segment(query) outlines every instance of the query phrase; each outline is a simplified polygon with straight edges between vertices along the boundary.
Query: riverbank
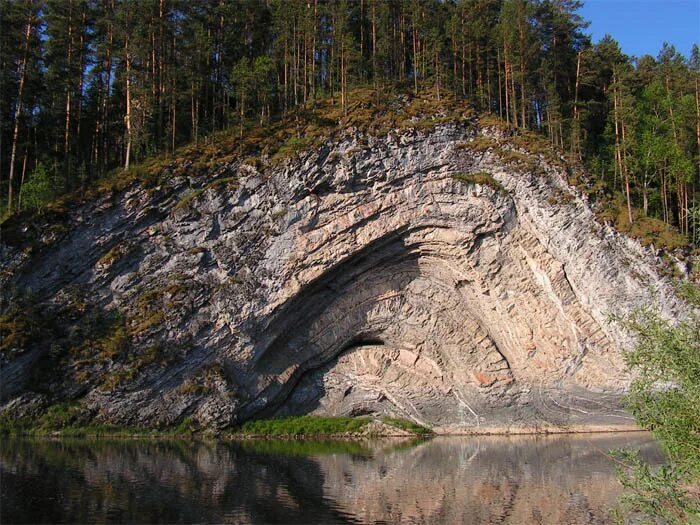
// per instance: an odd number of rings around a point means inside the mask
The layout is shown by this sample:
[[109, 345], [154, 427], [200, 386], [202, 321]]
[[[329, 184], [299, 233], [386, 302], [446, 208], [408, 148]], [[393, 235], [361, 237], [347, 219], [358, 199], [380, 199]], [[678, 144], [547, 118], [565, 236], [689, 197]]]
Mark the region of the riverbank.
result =
[[43, 417], [36, 421], [24, 420], [0, 420], [0, 435], [39, 437], [89, 437], [150, 438], [185, 438], [198, 437], [228, 440], [243, 440], [273, 438], [278, 439], [295, 439], [302, 438], [325, 439], [338, 439], [380, 437], [427, 437], [433, 435], [432, 430], [407, 420], [397, 418], [345, 417], [302, 416], [272, 419], [251, 420], [234, 429], [219, 431], [200, 428], [190, 419], [186, 419], [175, 426], [164, 428], [151, 428], [75, 422], [58, 416], [62, 415], [55, 413], [48, 417]]
[[164, 428], [151, 428], [75, 422], [61, 418], [57, 413], [48, 418], [42, 418], [37, 421], [19, 420], [0, 420], [0, 435], [38, 437], [78, 437], [143, 438], [200, 438], [239, 441], [266, 439], [356, 439], [380, 437], [392, 437], [407, 438], [441, 436], [490, 436], [570, 434], [584, 434], [641, 431], [639, 427], [633, 423], [601, 425], [541, 426], [480, 426], [468, 429], [456, 426], [427, 428], [409, 420], [398, 418], [364, 416], [360, 417], [338, 417], [304, 416], [270, 419], [250, 420], [237, 428], [217, 431], [198, 427], [192, 420], [186, 419], [175, 426]]

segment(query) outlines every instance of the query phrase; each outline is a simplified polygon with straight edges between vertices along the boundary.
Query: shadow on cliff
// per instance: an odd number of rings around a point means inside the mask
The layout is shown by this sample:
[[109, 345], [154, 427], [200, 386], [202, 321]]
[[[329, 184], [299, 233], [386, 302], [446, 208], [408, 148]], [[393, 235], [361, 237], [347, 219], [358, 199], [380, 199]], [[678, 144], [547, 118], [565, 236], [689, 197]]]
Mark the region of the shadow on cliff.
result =
[[[406, 227], [382, 237], [329, 269], [274, 312], [272, 316], [251, 324], [266, 327], [250, 335], [251, 339], [259, 342], [256, 346], [256, 357], [251, 371], [249, 388], [255, 397], [270, 399], [262, 411], [252, 403], [242, 410], [244, 417], [269, 417], [286, 401], [303, 379], [308, 383], [315, 370], [324, 369], [336, 361], [341, 354], [361, 345], [382, 344], [381, 333], [394, 319], [370, 319], [369, 312], [380, 297], [401, 295], [407, 283], [420, 274], [419, 251], [406, 244], [404, 237], [407, 232]], [[319, 405], [311, 399], [319, 399], [325, 392], [321, 377], [314, 377], [308, 387], [316, 393], [305, 402], [305, 412], [311, 411]], [[257, 385], [259, 377], [270, 378], [261, 390]]]

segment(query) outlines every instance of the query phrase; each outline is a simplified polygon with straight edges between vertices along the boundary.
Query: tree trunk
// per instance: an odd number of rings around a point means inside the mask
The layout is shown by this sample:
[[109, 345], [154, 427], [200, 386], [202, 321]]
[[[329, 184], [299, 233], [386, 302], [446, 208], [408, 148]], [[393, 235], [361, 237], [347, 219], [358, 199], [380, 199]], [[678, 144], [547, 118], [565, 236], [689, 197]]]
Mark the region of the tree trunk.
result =
[[18, 93], [14, 115], [14, 121], [9, 170], [8, 191], [8, 210], [12, 211], [13, 205], [13, 193], [14, 171], [19, 133], [19, 128], [21, 115], [28, 57], [29, 46], [32, 28], [32, 14], [28, 12], [28, 17], [26, 23], [23, 56], [20, 66]]
[[404, 5], [402, 2], [400, 9], [399, 24], [400, 46], [399, 58], [398, 77], [402, 81], [405, 77], [406, 47], [406, 37], [404, 9]]
[[21, 176], [19, 192], [18, 193], [18, 210], [21, 211], [22, 191], [24, 185], [27, 165], [28, 155], [28, 147], [26, 147], [23, 159]]
[[66, 190], [69, 186], [69, 172], [70, 165], [69, 161], [70, 149], [71, 106], [72, 98], [71, 76], [72, 70], [73, 38], [72, 7], [72, 0], [69, 4], [68, 25], [67, 73], [67, 78], [65, 112], [64, 133], [64, 178]]
[[[87, 19], [86, 6], [83, 6], [83, 9], [81, 17], [81, 24], [79, 40], [78, 61], [78, 83], [77, 96], [76, 135], [78, 141], [80, 141], [81, 134], [82, 114], [82, 95], [84, 87], [84, 56], [85, 34], [87, 30]], [[80, 146], [76, 152], [78, 165], [82, 161], [83, 157]], [[86, 183], [85, 179], [82, 183]]]
[[[112, 83], [112, 72], [111, 51], [113, 43], [113, 29], [111, 21], [108, 23], [108, 45], [106, 51], [106, 66], [107, 76], [102, 104], [102, 139], [103, 143], [102, 147], [103, 155], [103, 160], [102, 167], [104, 168], [108, 163], [108, 129], [106, 126], [107, 122], [108, 104], [110, 95], [110, 91]], [[111, 20], [111, 15], [114, 11], [114, 6], [112, 2], [110, 16], [106, 17]]]
[[416, 15], [414, 12], [412, 19], [412, 35], [413, 57], [412, 64], [413, 68], [414, 86], [414, 94], [417, 95], [418, 93], [418, 84], [417, 77], [418, 73], [417, 70], [418, 66], [417, 43], [417, 34], [416, 19]]
[[577, 55], [577, 60], [574, 95], [573, 112], [573, 123], [571, 131], [571, 154], [581, 162], [581, 156], [579, 143], [580, 139], [580, 118], [578, 108], [578, 101], [580, 81], [580, 71], [582, 51], [579, 51]]
[[700, 177], [700, 73], [695, 80], [695, 91], [696, 113], [696, 137], [698, 156], [698, 174]]
[[513, 62], [510, 65], [511, 92], [512, 111], [512, 115], [513, 125], [517, 128], [519, 125], [518, 120], [517, 95], [515, 79], [516, 74], [514, 72]]
[[[336, 46], [336, 20], [334, 11], [331, 17], [331, 40], [329, 48], [328, 63], [329, 89], [330, 89], [331, 103], [333, 106], [335, 103], [335, 91], [334, 78], [336, 53], [334, 53]], [[286, 68], [285, 70], [285, 77], [286, 75]], [[285, 41], [285, 47], [286, 45], [286, 39]], [[286, 52], [286, 46], [285, 48], [285, 54]]]
[[315, 67], [316, 59], [316, 50], [317, 28], [317, 18], [318, 0], [314, 0], [313, 23], [313, 35], [311, 59], [312, 70], [311, 75], [311, 95], [313, 100], [314, 108], [316, 103], [316, 71]]
[[466, 86], [465, 61], [466, 63], [465, 51], [466, 45], [465, 47], [464, 26], [464, 10], [462, 7], [460, 16], [461, 22], [461, 74], [462, 92], [462, 96], [466, 98]]
[[509, 126], [510, 124], [510, 102], [508, 65], [508, 61], [507, 46], [504, 39], [504, 66], [505, 88], [505, 107], [506, 121]]
[[[364, 82], [364, 73], [365, 75], [364, 66], [364, 0], [360, 0], [360, 19], [359, 17], [360, 35], [360, 80]], [[342, 57], [341, 62], [342, 64]]]
[[291, 74], [292, 78], [292, 86], [294, 98], [294, 105], [296, 106], [298, 102], [297, 97], [297, 37], [296, 35], [297, 31], [297, 27], [296, 16], [294, 19], [292, 30], [292, 56], [291, 58], [292, 70]]
[[288, 108], [288, 88], [289, 66], [288, 39], [285, 33], [284, 48], [284, 57], [283, 80], [283, 116], [286, 116]]
[[377, 0], [373, 0], [372, 3], [372, 49], [372, 70], [373, 86], [375, 94], [375, 99], [378, 105], [379, 101], [378, 84], [377, 78], [378, 74], [377, 65], [376, 33], [376, 6]]
[[620, 175], [624, 185], [627, 204], [628, 217], [630, 224], [634, 223], [631, 209], [629, 178], [625, 165], [625, 161], [623, 153], [624, 143], [624, 124], [621, 119], [621, 99], [619, 83], [619, 75], [614, 71], [613, 76], [614, 88], [613, 92], [614, 112], [615, 146], [616, 156]]
[[458, 65], [457, 54], [457, 47], [456, 26], [452, 25], [451, 37], [452, 51], [452, 71], [453, 75], [452, 82], [452, 90], [455, 95], [457, 94]]
[[497, 60], [498, 82], [498, 89], [499, 95], [498, 99], [499, 103], [499, 118], [503, 118], [503, 96], [502, 79], [501, 62], [501, 58], [500, 49], [498, 49], [497, 54]]
[[127, 138], [126, 145], [124, 168], [125, 170], [129, 169], [130, 165], [132, 142], [132, 117], [131, 68], [131, 56], [129, 48], [129, 37], [128, 32], [125, 38], [125, 82], [126, 110], [125, 121]]
[[165, 95], [165, 62], [164, 58], [165, 54], [164, 31], [164, 0], [159, 0], [158, 17], [158, 65], [157, 69], [158, 79], [158, 103], [157, 132], [158, 141], [159, 145], [167, 150], [167, 140], [166, 133], [164, 129]]
[[177, 107], [177, 99], [176, 94], [175, 79], [173, 75], [172, 82], [172, 95], [171, 99], [172, 107], [171, 130], [171, 151], [174, 153], [176, 145], [176, 141]]
[[525, 29], [521, 18], [519, 25], [520, 47], [520, 77], [521, 86], [520, 84], [521, 104], [521, 116], [520, 123], [521, 127], [526, 128], [527, 126], [526, 113], [527, 109], [526, 86], [526, 71], [525, 56], [526, 40]]
[[648, 179], [646, 171], [644, 175], [643, 188], [643, 212], [644, 216], [648, 216]]
[[[696, 118], [696, 140], [698, 156], [697, 157], [698, 164], [697, 169], [697, 175], [700, 180], [700, 74], [696, 72], [695, 85]], [[693, 182], [692, 193], [692, 209], [694, 210], [693, 231], [693, 239], [696, 243], [699, 237], [700, 231], [700, 225], [697, 206], [695, 196], [695, 182]]]

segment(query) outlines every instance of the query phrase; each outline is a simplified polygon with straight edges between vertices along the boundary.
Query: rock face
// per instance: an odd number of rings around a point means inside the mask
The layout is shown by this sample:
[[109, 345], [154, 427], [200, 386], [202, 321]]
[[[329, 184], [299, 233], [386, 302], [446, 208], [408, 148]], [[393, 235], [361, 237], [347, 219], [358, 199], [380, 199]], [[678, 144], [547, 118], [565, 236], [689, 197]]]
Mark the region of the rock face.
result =
[[[427, 131], [408, 130], [377, 139], [351, 132], [316, 151], [260, 171], [237, 161], [220, 164], [214, 174], [223, 182], [174, 176], [153, 190], [134, 185], [113, 198], [87, 204], [71, 216], [71, 230], [32, 258], [9, 245], [0, 246], [6, 290], [29, 290], [46, 305], [65, 302], [70, 291], [79, 290], [89, 309], [123, 313], [132, 342], [127, 358], [103, 355], [80, 361], [67, 355], [57, 360], [62, 379], [38, 394], [30, 372], [48, 355], [46, 345], [36, 345], [3, 363], [5, 411], [71, 397], [95, 419], [130, 424], [171, 424], [189, 416], [210, 427], [224, 427], [249, 418], [308, 413], [340, 415], [383, 414], [407, 418], [445, 432], [619, 427], [632, 422], [618, 404], [629, 382], [620, 356], [628, 336], [607, 317], [644, 304], [654, 295], [670, 317], [680, 310], [670, 286], [656, 274], [654, 257], [635, 242], [598, 223], [584, 200], [566, 184], [564, 170], [524, 151], [507, 157], [508, 139], [495, 129], [448, 123]], [[490, 184], [471, 184], [454, 175], [480, 173]]]

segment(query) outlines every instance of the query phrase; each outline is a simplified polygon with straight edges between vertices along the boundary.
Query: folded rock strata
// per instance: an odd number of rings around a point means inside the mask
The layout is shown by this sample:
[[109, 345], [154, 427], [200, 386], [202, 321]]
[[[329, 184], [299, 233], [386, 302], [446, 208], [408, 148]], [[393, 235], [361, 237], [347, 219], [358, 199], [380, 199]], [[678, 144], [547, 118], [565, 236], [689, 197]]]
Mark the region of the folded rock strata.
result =
[[[497, 148], [476, 148], [474, 138], [481, 135], [510, 148], [500, 131], [450, 123], [427, 131], [401, 131], [379, 139], [351, 132], [318, 150], [261, 172], [236, 160], [219, 165], [216, 177], [237, 177], [237, 187], [174, 176], [153, 190], [135, 184], [114, 198], [86, 204], [72, 215], [70, 232], [37, 255], [29, 256], [9, 244], [0, 246], [6, 290], [29, 290], [47, 304], [64, 302], [68, 290], [79, 289], [91, 308], [124, 312], [132, 332], [136, 357], [156, 345], [167, 358], [128, 373], [129, 363], [95, 359], [77, 381], [75, 359], [60, 359], [61, 380], [40, 394], [30, 380], [32, 371], [48, 352], [45, 344], [4, 361], [4, 409], [16, 411], [73, 396], [98, 420], [129, 424], [171, 424], [190, 416], [208, 427], [225, 427], [247, 419], [307, 413], [338, 415], [380, 414], [410, 419], [443, 432], [469, 432], [615, 428], [633, 424], [619, 403], [630, 381], [620, 355], [629, 338], [608, 316], [622, 314], [655, 298], [669, 317], [681, 311], [669, 284], [656, 273], [653, 254], [596, 220], [584, 198], [566, 184], [564, 169], [523, 151], [520, 163], [505, 161]], [[486, 172], [497, 184], [473, 184], [454, 175]], [[133, 328], [145, 314], [159, 315], [142, 330]], [[117, 373], [129, 379], [105, 384], [104, 378]]]

